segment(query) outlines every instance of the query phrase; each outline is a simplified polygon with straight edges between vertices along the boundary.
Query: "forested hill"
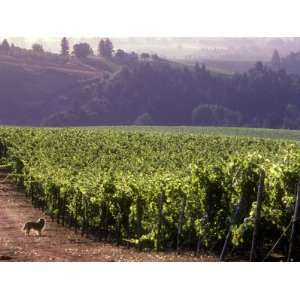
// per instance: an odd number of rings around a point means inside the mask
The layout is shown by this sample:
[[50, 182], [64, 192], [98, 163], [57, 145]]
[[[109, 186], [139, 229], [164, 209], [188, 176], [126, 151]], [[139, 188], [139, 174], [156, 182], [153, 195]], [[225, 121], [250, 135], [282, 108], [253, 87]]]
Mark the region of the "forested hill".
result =
[[[0, 118], [1, 124], [54, 126], [107, 125], [204, 125], [285, 128], [300, 128], [300, 79], [298, 75], [288, 74], [283, 70], [273, 70], [258, 62], [247, 73], [230, 75], [214, 73], [200, 65], [188, 66], [162, 59], [156, 55], [130, 53], [122, 50], [112, 51], [112, 46], [108, 45], [106, 40], [99, 44], [99, 55], [95, 55], [87, 45], [81, 44], [71, 53], [54, 54], [45, 52], [36, 45], [30, 50], [0, 45]], [[108, 53], [106, 45], [110, 46]]]

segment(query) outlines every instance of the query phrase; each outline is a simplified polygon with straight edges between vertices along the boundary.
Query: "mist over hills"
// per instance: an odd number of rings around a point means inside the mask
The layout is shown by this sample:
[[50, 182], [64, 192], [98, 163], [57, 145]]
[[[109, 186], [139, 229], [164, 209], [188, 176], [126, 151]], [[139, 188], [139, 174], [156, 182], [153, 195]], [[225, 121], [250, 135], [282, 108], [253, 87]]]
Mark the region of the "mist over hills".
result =
[[[296, 37], [258, 38], [200, 38], [179, 37], [177, 38], [139, 37], [129, 37], [127, 38], [111, 38], [116, 49], [120, 48], [129, 51], [134, 51], [138, 53], [145, 52], [153, 52], [165, 58], [176, 59], [186, 59], [190, 60], [201, 59], [210, 59], [255, 61], [260, 60], [268, 62], [275, 48], [284, 56], [300, 50], [300, 38]], [[61, 37], [50, 37], [46, 38], [40, 37], [27, 38], [19, 37], [10, 37], [9, 41], [20, 47], [30, 49], [33, 43], [37, 43], [42, 44], [45, 50], [56, 53], [60, 53], [60, 43]], [[71, 48], [75, 43], [85, 42], [90, 44], [92, 48], [96, 51], [99, 41], [102, 37], [87, 37], [79, 38], [68, 38]]]
[[[277, 128], [300, 128], [300, 76], [300, 68], [298, 51], [300, 47], [300, 38], [282, 39], [205, 39], [183, 38], [157, 39], [153, 38], [103, 39], [48, 39], [46, 44], [43, 39], [31, 41], [15, 38], [1, 43], [0, 48], [0, 123], [10, 125], [60, 126], [115, 125], [196, 125], [266, 127]], [[30, 42], [34, 43], [29, 47]]]

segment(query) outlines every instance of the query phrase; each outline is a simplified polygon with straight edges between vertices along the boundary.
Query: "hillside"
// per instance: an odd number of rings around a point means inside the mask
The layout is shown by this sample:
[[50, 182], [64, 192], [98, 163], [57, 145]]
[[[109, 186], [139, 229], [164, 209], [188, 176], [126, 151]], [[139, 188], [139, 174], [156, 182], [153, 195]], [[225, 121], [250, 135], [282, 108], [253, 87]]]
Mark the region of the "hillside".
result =
[[74, 90], [78, 91], [79, 87], [90, 81], [100, 77], [105, 73], [112, 73], [117, 71], [119, 67], [116, 65], [107, 63], [100, 59], [88, 59], [82, 60], [72, 57], [67, 61], [62, 61], [58, 55], [47, 56], [37, 55], [10, 56], [6, 55], [0, 55], [0, 99], [1, 103], [0, 120], [2, 124], [25, 125], [40, 125], [43, 119], [48, 117], [49, 113], [57, 111], [69, 106], [68, 100], [64, 98], [65, 93], [72, 95]]
[[188, 64], [183, 61], [171, 61], [146, 53], [139, 55], [119, 49], [109, 57], [97, 56], [92, 53], [83, 57], [72, 55], [63, 56], [58, 54], [14, 48], [14, 50], [4, 54], [0, 50], [0, 124], [7, 125], [50, 126], [82, 126], [115, 125], [222, 126], [279, 128], [300, 129], [300, 76], [288, 73], [283, 70], [274, 70], [261, 63], [256, 63], [246, 72], [231, 74], [220, 69], [197, 64]]
[[[73, 55], [65, 58], [60, 55], [48, 52], [42, 53], [35, 53], [31, 50], [16, 48], [15, 52], [11, 51], [9, 55], [0, 52], [0, 103], [2, 108], [0, 112], [0, 124], [7, 125], [72, 125], [82, 121], [83, 125], [89, 123], [88, 120], [82, 120], [78, 111], [84, 103], [83, 101], [91, 96], [88, 91], [91, 86], [109, 85], [108, 83], [117, 79], [120, 73], [125, 68], [134, 68], [139, 62], [137, 57], [125, 53], [125, 57], [120, 58], [108, 59], [97, 56], [90, 56], [83, 58], [79, 58]], [[174, 62], [173, 65], [176, 69], [183, 68], [183, 64], [178, 64]]]

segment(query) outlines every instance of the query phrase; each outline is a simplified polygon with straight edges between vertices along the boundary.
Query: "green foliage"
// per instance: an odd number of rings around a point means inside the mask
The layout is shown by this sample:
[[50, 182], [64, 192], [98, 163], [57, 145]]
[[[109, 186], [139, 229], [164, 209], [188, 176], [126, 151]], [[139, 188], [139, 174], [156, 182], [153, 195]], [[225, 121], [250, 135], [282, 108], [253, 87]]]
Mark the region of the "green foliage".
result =
[[84, 58], [88, 57], [88, 56], [93, 54], [93, 50], [92, 49], [88, 43], [78, 43], [73, 46], [73, 53], [74, 53], [76, 57], [80, 58]]
[[61, 39], [61, 55], [66, 56], [70, 55], [69, 54], [69, 43], [66, 37], [63, 37], [62, 41]]
[[201, 104], [195, 108], [192, 113], [192, 121], [194, 125], [212, 125], [219, 126], [217, 125], [230, 126], [238, 126], [241, 122], [242, 117], [240, 113], [231, 110], [220, 105]]
[[113, 45], [110, 39], [108, 38], [104, 39], [101, 39], [98, 46], [98, 52], [99, 56], [101, 56], [107, 58], [111, 58], [113, 53]]
[[65, 215], [84, 230], [111, 236], [119, 242], [122, 240], [141, 247], [152, 247], [175, 248], [180, 218], [183, 209], [182, 229], [180, 238], [184, 246], [195, 247], [198, 239], [202, 240], [204, 246], [211, 248], [224, 238], [229, 225], [235, 216], [235, 211], [241, 195], [245, 198], [243, 210], [245, 214], [233, 228], [232, 242], [238, 246], [248, 243], [253, 229], [258, 178], [261, 171], [265, 171], [265, 198], [262, 209], [262, 221], [269, 232], [264, 237], [272, 239], [275, 232], [282, 230], [291, 216], [295, 195], [295, 186], [299, 178], [300, 166], [300, 154], [298, 146], [290, 142], [241, 137], [209, 136], [202, 134], [190, 133], [131, 130], [106, 128], [98, 129], [81, 129], [75, 128], [58, 129], [0, 128], [0, 151], [2, 163], [9, 164], [17, 181], [25, 187], [27, 193], [33, 196], [33, 204], [43, 207], [54, 217]]
[[42, 45], [38, 43], [34, 43], [32, 46], [32, 50], [37, 53], [43, 53], [44, 51], [43, 47]]
[[4, 53], [4, 54], [8, 55], [10, 50], [10, 46], [7, 40], [8, 39], [4, 39], [1, 45], [0, 46], [0, 52]]
[[134, 124], [137, 125], [152, 125], [153, 123], [153, 121], [150, 114], [149, 113], [145, 113], [141, 115], [135, 120]]

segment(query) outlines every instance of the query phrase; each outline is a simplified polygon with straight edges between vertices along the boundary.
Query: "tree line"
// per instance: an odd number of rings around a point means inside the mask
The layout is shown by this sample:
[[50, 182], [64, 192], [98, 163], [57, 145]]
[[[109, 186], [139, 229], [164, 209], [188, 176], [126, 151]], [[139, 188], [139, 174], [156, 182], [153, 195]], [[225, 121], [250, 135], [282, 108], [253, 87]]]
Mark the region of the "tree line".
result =
[[141, 61], [131, 66], [124, 66], [120, 72], [112, 78], [108, 77], [81, 87], [81, 91], [77, 93], [78, 97], [72, 97], [73, 104], [69, 109], [49, 117], [49, 124], [70, 125], [128, 125], [132, 124], [141, 125], [170, 125], [235, 126], [300, 129], [300, 76], [289, 74], [283, 70], [275, 70], [258, 61], [247, 73], [230, 75], [212, 73], [203, 65], [196, 64], [192, 67], [174, 65], [171, 61], [161, 60]]
[[[60, 43], [60, 55], [65, 56], [74, 55], [79, 58], [84, 58], [91, 55], [95, 55], [91, 45], [85, 42], [79, 43], [74, 44], [72, 52], [68, 39], [65, 37], [63, 37]], [[125, 56], [126, 52], [121, 49], [114, 50], [114, 46], [112, 42], [109, 38], [105, 38], [100, 40], [98, 44], [97, 51], [97, 55], [106, 58], [112, 58], [115, 52], [116, 57], [121, 57]], [[8, 55], [15, 49], [22, 49], [12, 44], [14, 43], [10, 44], [6, 38], [0, 44], [0, 53]], [[41, 53], [45, 52], [43, 45], [39, 43], [34, 43], [31, 48], [34, 52]], [[150, 58], [150, 54], [146, 53], [142, 53], [141, 58], [145, 59]], [[156, 57], [157, 55], [153, 55]]]
[[10, 55], [12, 56], [20, 54], [26, 55], [35, 55], [39, 57], [44, 56], [47, 60], [47, 58], [52, 59], [56, 56], [57, 63], [63, 63], [67, 62], [70, 57], [74, 56], [80, 59], [84, 59], [90, 56], [94, 56], [101, 57], [108, 60], [114, 58], [117, 63], [122, 63], [129, 64], [136, 61], [140, 59], [144, 61], [153, 59], [158, 61], [159, 57], [157, 54], [151, 54], [143, 52], [140, 55], [133, 51], [127, 52], [122, 49], [114, 49], [114, 46], [111, 40], [107, 38], [100, 39], [96, 52], [92, 48], [89, 43], [84, 42], [76, 43], [71, 47], [69, 41], [66, 37], [62, 37], [60, 44], [60, 53], [56, 54], [48, 51], [45, 51], [43, 45], [39, 43], [33, 43], [30, 50], [26, 49], [16, 46], [12, 43], [10, 44], [6, 38], [0, 44], [0, 54], [5, 55]]

